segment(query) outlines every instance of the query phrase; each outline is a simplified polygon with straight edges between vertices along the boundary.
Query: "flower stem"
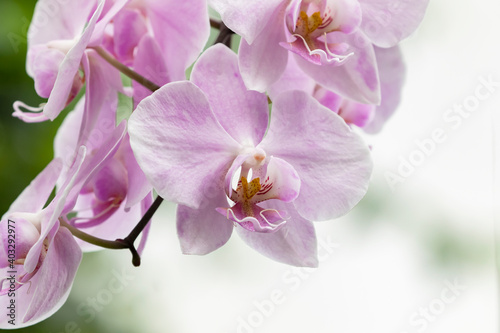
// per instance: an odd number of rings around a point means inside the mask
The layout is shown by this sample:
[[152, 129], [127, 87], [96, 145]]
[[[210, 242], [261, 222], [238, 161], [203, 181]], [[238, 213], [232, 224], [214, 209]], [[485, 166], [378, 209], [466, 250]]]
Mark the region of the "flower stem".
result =
[[213, 19], [211, 17], [210, 20], [210, 26], [213, 28], [221, 30], [220, 29], [221, 22]]
[[96, 237], [86, 233], [75, 227], [69, 224], [61, 217], [59, 220], [61, 226], [65, 227], [76, 237], [88, 243], [105, 248], [110, 249], [124, 249], [128, 247], [123, 243], [114, 241], [106, 240]]
[[160, 87], [151, 81], [121, 63], [111, 55], [111, 54], [101, 47], [94, 47], [93, 49], [105, 60], [110, 64], [117, 69], [122, 73], [145, 87], [153, 92], [159, 89]]
[[132, 254], [132, 262], [135, 267], [140, 266], [141, 260], [140, 256], [135, 247], [134, 242], [144, 229], [163, 201], [162, 197], [158, 196], [134, 229], [130, 232], [128, 236], [123, 239], [117, 239], [114, 241], [107, 240], [96, 237], [86, 233], [68, 223], [62, 218], [59, 219], [61, 226], [65, 227], [76, 237], [88, 243], [108, 249], [129, 249]]
[[214, 43], [214, 45], [218, 43], [222, 43], [230, 48], [231, 48], [231, 38], [234, 33], [231, 29], [230, 29], [222, 22], [220, 22], [219, 27], [219, 34], [216, 39]]

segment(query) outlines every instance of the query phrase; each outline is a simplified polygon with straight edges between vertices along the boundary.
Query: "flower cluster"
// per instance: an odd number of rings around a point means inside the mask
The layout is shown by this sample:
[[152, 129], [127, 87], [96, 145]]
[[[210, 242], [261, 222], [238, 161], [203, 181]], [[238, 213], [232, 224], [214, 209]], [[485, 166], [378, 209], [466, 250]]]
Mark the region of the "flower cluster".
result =
[[[54, 159], [14, 201], [0, 221], [2, 244], [0, 248], [0, 304], [6, 309], [11, 302], [9, 293], [16, 293], [16, 317], [1, 317], [0, 328], [29, 326], [51, 315], [66, 301], [83, 252], [104, 248], [131, 250], [136, 266], [145, 245], [152, 215], [163, 199], [177, 203], [177, 230], [183, 254], [208, 254], [225, 244], [234, 230], [251, 247], [273, 260], [296, 266], [317, 266], [316, 237], [312, 222], [336, 218], [350, 211], [367, 192], [372, 166], [369, 148], [355, 128], [378, 132], [398, 104], [405, 71], [397, 43], [415, 30], [424, 13], [428, 0], [403, 1], [395, 5], [390, 1], [348, 0], [208, 0], [161, 1], [109, 0], [76, 1], [38, 0], [28, 36], [27, 73], [33, 78], [36, 92], [48, 101], [36, 109], [16, 101], [13, 115], [26, 122], [48, 121], [66, 115], [54, 141]], [[209, 39], [211, 25], [221, 30], [216, 44], [202, 52]], [[242, 37], [237, 55], [229, 48], [233, 32]], [[121, 99], [131, 100], [129, 112], [118, 112]], [[209, 17], [208, 5], [221, 15], [222, 22]], [[77, 104], [71, 112], [62, 112], [76, 98]], [[141, 234], [138, 247], [133, 244]], [[16, 225], [13, 239], [11, 225]]]

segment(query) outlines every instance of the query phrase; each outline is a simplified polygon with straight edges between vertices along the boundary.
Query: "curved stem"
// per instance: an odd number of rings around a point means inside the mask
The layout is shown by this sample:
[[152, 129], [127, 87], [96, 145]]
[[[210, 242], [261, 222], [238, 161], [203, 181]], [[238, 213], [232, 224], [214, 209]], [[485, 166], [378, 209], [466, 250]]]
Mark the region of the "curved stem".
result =
[[129, 247], [122, 242], [113, 241], [107, 240], [102, 239], [88, 234], [67, 223], [63, 218], [59, 218], [60, 225], [67, 228], [74, 236], [88, 243], [105, 248], [110, 249], [124, 249]]
[[160, 87], [128, 67], [124, 65], [114, 58], [111, 54], [101, 47], [94, 47], [93, 49], [105, 60], [110, 64], [117, 69], [122, 73], [145, 87], [153, 92], [159, 89]]
[[117, 239], [114, 241], [107, 240], [96, 237], [86, 233], [68, 223], [62, 218], [59, 219], [61, 226], [65, 227], [76, 237], [88, 243], [108, 249], [129, 249], [132, 254], [132, 262], [135, 267], [139, 266], [141, 262], [140, 256], [134, 245], [135, 241], [147, 225], [163, 201], [162, 197], [158, 196], [141, 219], [134, 229], [130, 232], [128, 236], [123, 239]]
[[158, 196], [145, 214], [134, 228], [124, 240], [131, 243], [134, 243], [137, 238], [147, 225], [152, 217], [155, 213], [163, 201], [164, 200], [162, 197]]

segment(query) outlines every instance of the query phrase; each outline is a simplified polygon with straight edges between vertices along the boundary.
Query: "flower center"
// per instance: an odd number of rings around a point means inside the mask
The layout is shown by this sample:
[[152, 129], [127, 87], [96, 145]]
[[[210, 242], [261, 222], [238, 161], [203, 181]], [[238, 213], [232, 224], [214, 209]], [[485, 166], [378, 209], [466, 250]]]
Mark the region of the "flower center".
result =
[[315, 31], [318, 27], [322, 25], [323, 21], [322, 16], [321, 18], [320, 12], [315, 12], [309, 17], [305, 11], [301, 11], [298, 19], [296, 25], [295, 33], [303, 36], [304, 37], [308, 37], [309, 34]]
[[260, 179], [258, 178], [253, 179], [249, 184], [246, 177], [242, 177], [239, 183], [236, 191], [241, 202], [244, 213], [248, 216], [255, 216], [252, 204], [250, 200], [259, 192], [261, 188]]

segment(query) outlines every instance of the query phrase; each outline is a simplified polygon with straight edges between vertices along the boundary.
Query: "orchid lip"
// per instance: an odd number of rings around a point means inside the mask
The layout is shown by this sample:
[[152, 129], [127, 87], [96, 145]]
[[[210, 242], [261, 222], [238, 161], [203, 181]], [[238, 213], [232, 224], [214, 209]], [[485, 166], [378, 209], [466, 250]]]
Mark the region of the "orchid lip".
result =
[[322, 60], [324, 59], [328, 63], [333, 63], [342, 64], [347, 61], [350, 57], [354, 55], [354, 52], [350, 52], [349, 54], [345, 55], [336, 54], [330, 51], [326, 38], [326, 33], [324, 33], [324, 46], [326, 51], [317, 48], [312, 50], [304, 37], [298, 34], [294, 34], [293, 36], [299, 38], [303, 41], [306, 48], [310, 56], [316, 55], [319, 56]]

